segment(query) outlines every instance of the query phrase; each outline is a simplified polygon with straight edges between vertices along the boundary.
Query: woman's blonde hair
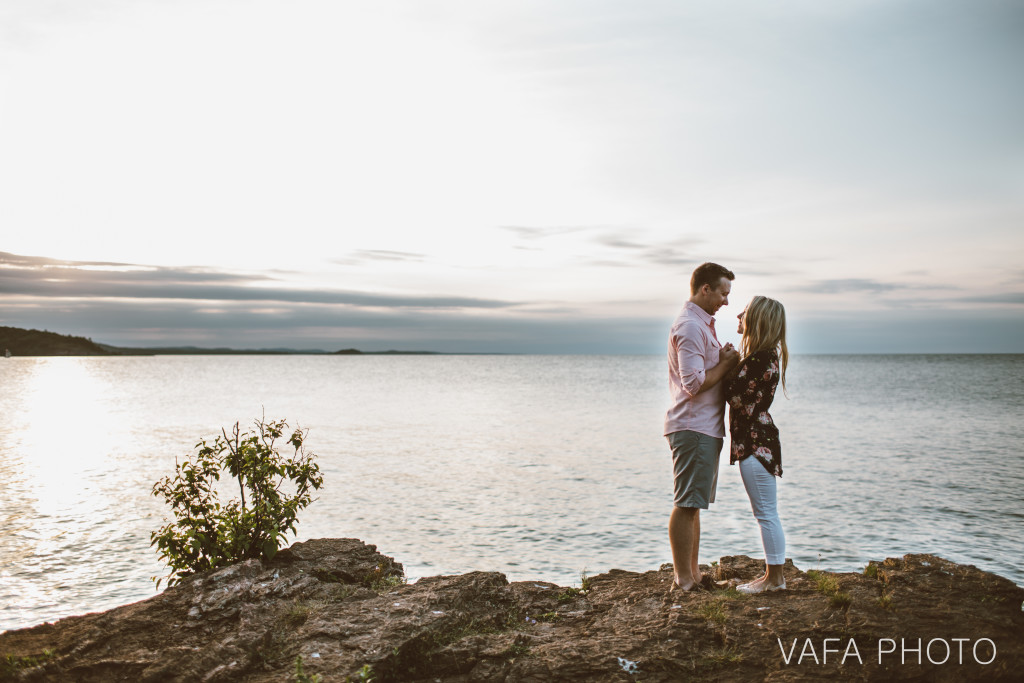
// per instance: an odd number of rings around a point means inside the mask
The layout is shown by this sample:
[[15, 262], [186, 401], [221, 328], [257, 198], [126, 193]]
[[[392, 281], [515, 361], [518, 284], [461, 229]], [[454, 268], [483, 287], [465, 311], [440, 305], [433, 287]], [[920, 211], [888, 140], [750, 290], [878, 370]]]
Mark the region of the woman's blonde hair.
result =
[[786, 342], [786, 326], [785, 309], [779, 301], [763, 296], [754, 296], [746, 307], [744, 315], [744, 330], [740, 346], [741, 354], [744, 360], [758, 351], [767, 350], [776, 350], [778, 354], [783, 391], [786, 392], [785, 377], [789, 354]]

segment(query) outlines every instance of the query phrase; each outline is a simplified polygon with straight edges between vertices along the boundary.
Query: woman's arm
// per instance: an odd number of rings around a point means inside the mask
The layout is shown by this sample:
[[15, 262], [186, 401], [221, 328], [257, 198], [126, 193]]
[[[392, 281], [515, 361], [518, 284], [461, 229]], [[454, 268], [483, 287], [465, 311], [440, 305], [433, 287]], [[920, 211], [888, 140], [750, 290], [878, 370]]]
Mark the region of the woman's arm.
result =
[[704, 381], [696, 395], [700, 394], [714, 386], [725, 379], [731, 371], [735, 369], [739, 359], [739, 354], [729, 343], [720, 351], [719, 363], [706, 372]]
[[742, 360], [738, 365], [734, 374], [730, 377], [726, 386], [726, 399], [732, 409], [740, 411], [749, 416], [758, 402], [758, 389], [763, 385], [762, 376], [764, 371], [762, 358], [756, 353]]

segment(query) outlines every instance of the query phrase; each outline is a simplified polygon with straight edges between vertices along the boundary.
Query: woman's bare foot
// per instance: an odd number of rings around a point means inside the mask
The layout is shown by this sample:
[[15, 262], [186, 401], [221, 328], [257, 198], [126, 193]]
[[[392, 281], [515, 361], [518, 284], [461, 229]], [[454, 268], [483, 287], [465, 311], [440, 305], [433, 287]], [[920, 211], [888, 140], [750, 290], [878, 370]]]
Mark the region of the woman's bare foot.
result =
[[737, 586], [736, 590], [741, 593], [752, 594], [778, 590], [783, 590], [787, 587], [784, 580], [780, 583], [776, 583], [769, 581], [768, 576], [764, 576], [751, 582]]

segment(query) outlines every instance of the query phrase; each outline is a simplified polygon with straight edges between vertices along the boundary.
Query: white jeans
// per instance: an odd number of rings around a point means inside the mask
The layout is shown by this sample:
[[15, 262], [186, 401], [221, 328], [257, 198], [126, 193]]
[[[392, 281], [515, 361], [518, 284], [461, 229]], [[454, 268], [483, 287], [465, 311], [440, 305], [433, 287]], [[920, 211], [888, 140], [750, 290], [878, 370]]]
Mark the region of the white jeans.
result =
[[751, 503], [753, 514], [759, 523], [767, 565], [782, 565], [785, 561], [785, 538], [777, 510], [776, 478], [753, 456], [749, 456], [739, 462], [741, 477]]

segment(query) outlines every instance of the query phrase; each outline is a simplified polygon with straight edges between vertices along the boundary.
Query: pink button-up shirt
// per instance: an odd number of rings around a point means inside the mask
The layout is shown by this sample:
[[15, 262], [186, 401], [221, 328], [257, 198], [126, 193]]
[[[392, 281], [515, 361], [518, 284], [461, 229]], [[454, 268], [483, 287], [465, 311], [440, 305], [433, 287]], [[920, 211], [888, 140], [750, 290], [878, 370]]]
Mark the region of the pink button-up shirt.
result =
[[713, 317], [693, 302], [687, 302], [671, 328], [668, 353], [669, 375], [669, 385], [672, 403], [666, 414], [664, 434], [686, 430], [693, 431], [720, 438], [725, 436], [724, 417], [725, 407], [722, 382], [697, 395], [706, 378], [706, 372], [719, 363], [721, 345], [715, 334]]

